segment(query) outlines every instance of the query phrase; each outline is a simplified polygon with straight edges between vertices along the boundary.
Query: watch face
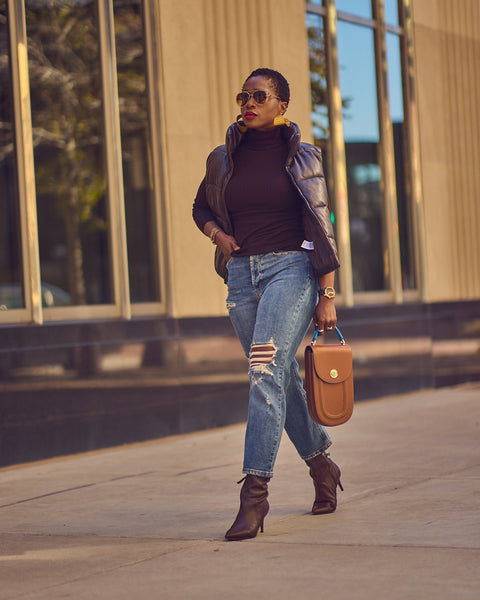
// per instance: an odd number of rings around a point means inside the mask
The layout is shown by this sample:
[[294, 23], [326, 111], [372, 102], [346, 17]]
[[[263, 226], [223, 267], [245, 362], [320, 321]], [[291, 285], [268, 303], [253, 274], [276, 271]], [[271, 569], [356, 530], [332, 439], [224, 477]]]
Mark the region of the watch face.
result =
[[326, 287], [325, 290], [324, 295], [329, 298], [332, 299], [335, 297], [335, 292], [334, 288], [330, 287]]

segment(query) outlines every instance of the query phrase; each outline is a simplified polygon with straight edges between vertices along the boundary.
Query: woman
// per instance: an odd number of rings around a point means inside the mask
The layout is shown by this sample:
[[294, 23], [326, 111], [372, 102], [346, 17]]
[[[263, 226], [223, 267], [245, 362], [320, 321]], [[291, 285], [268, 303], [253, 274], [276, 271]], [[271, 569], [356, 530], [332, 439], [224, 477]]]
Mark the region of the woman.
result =
[[227, 131], [226, 144], [215, 149], [208, 157], [205, 177], [200, 185], [193, 208], [193, 216], [197, 225], [216, 245], [215, 268], [228, 285], [227, 307], [232, 322], [249, 362], [250, 391], [245, 444], [240, 508], [234, 523], [225, 536], [229, 541], [256, 537], [269, 508], [267, 483], [271, 479], [283, 428], [309, 467], [316, 493], [312, 514], [330, 513], [336, 509], [336, 489], [340, 482], [340, 470], [325, 452], [332, 442], [325, 430], [310, 419], [304, 390], [295, 356], [313, 318], [321, 333], [336, 326], [334, 271], [339, 265], [330, 217], [320, 150], [313, 145], [301, 143], [299, 128], [283, 116], [287, 109], [290, 97], [289, 85], [283, 75], [274, 70], [262, 68], [250, 73], [237, 97], [241, 113]]

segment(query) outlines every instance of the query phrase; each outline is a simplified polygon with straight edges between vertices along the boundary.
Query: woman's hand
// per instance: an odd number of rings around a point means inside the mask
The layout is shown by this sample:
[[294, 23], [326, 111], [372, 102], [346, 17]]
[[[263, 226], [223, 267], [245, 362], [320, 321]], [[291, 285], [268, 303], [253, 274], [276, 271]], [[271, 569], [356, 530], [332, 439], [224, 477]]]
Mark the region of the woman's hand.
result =
[[[315, 325], [319, 330], [319, 334], [322, 335], [325, 331], [334, 329], [337, 322], [337, 317], [334, 302], [335, 295], [333, 292], [333, 297], [328, 297], [321, 294], [314, 312], [313, 319]], [[333, 271], [319, 277], [318, 283], [320, 289], [333, 288], [334, 284], [335, 272]]]
[[[232, 252], [240, 249], [239, 245], [234, 237], [225, 233], [214, 220], [207, 222], [204, 227], [204, 233], [217, 245], [228, 260], [231, 256]], [[211, 237], [213, 232], [213, 238]]]
[[333, 330], [335, 327], [337, 322], [336, 309], [334, 304], [334, 300], [323, 296], [321, 296], [315, 309], [313, 318], [315, 326], [319, 328], [319, 334], [322, 335], [327, 330]]
[[231, 256], [232, 252], [240, 249], [240, 248], [236, 240], [233, 236], [228, 235], [221, 230], [215, 235], [215, 242], [222, 252], [227, 259], [228, 260]]

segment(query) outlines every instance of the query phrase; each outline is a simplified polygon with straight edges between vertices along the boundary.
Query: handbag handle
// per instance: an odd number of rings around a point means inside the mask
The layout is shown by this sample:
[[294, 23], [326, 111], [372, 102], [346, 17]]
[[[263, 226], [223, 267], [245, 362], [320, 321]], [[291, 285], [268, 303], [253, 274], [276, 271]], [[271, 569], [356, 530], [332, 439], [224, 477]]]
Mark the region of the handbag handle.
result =
[[[341, 345], [345, 345], [346, 343], [344, 338], [339, 328], [336, 325], [335, 330], [335, 332], [337, 335], [339, 339]], [[320, 331], [318, 327], [317, 327], [313, 336], [311, 344], [315, 345], [318, 336]]]

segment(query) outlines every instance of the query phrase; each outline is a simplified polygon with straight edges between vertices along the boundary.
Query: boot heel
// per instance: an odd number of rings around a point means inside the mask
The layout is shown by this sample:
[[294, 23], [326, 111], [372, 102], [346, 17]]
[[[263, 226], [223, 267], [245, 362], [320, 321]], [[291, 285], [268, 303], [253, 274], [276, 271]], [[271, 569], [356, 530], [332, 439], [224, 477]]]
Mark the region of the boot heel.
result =
[[345, 491], [344, 490], [343, 486], [340, 480], [338, 482], [339, 488], [340, 486], [341, 491]]
[[262, 520], [260, 528], [261, 533], [265, 532], [264, 531], [264, 520]]

